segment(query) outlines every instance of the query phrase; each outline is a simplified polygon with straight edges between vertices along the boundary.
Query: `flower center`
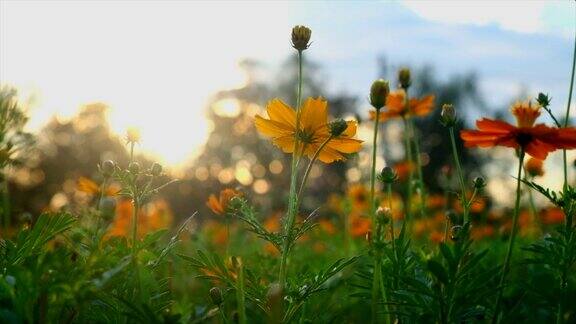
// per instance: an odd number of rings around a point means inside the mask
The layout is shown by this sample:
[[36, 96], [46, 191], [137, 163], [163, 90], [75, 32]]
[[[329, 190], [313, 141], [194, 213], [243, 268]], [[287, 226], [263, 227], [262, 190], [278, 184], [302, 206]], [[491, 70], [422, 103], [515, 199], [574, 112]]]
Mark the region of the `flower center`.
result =
[[533, 104], [529, 101], [525, 102], [517, 102], [511, 107], [512, 114], [516, 117], [518, 126], [521, 127], [531, 127], [534, 125], [535, 121], [540, 115], [540, 110], [541, 106], [537, 103]]

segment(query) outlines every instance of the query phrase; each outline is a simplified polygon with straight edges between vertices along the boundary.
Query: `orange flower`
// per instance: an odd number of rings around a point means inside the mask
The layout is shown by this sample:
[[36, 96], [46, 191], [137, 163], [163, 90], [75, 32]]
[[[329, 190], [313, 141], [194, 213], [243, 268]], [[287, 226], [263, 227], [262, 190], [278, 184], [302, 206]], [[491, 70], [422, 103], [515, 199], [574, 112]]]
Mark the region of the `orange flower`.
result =
[[208, 200], [206, 204], [213, 212], [219, 215], [223, 215], [224, 214], [229, 203], [232, 198], [241, 196], [241, 193], [235, 190], [231, 189], [225, 189], [220, 192], [218, 199], [214, 194], [210, 195]]
[[409, 161], [405, 161], [395, 164], [393, 168], [397, 174], [399, 182], [400, 181], [404, 181], [408, 179], [409, 173], [415, 169], [413, 164]]
[[369, 194], [367, 189], [361, 184], [353, 184], [348, 188], [347, 195], [351, 201], [353, 209], [356, 211], [361, 211], [367, 209], [369, 204]]
[[[386, 102], [386, 111], [380, 111], [379, 116], [380, 121], [385, 121], [393, 118], [397, 118], [415, 116], [424, 116], [429, 114], [433, 110], [435, 97], [434, 95], [428, 95], [421, 98], [411, 98], [406, 106], [406, 92], [402, 89], [399, 90], [391, 92], [388, 96]], [[373, 120], [376, 115], [376, 111], [370, 111], [370, 119]]]
[[[296, 113], [294, 110], [279, 99], [275, 99], [269, 102], [267, 106], [269, 120], [257, 115], [255, 119], [255, 125], [259, 132], [266, 136], [271, 137], [274, 144], [287, 153], [293, 153], [294, 147], [295, 134], [298, 134], [300, 146], [298, 152], [304, 150], [303, 154], [311, 157], [330, 136], [330, 130], [328, 120], [328, 111], [327, 101], [320, 98], [309, 98], [305, 101], [300, 114], [300, 125], [296, 128]], [[352, 138], [356, 135], [357, 125], [356, 121], [347, 121], [347, 127], [343, 133], [336, 137], [331, 139], [325, 146], [320, 153], [318, 159], [325, 163], [329, 163], [339, 160], [345, 160], [345, 156], [342, 153], [348, 154], [360, 151], [362, 141]]]
[[319, 223], [319, 227], [325, 232], [330, 235], [332, 235], [336, 233], [336, 228], [332, 222], [333, 221], [331, 221], [327, 219], [322, 219], [317, 223]]
[[559, 208], [555, 207], [552, 207], [542, 211], [540, 216], [543, 224], [550, 225], [560, 224], [564, 222], [565, 216], [564, 212]]
[[572, 149], [576, 148], [576, 128], [571, 127], [565, 128], [561, 128], [549, 127], [543, 124], [534, 124], [536, 119], [540, 114], [540, 105], [536, 104], [532, 104], [529, 102], [517, 102], [511, 107], [512, 114], [516, 117], [518, 126], [514, 126], [506, 122], [484, 118], [475, 122], [479, 130], [465, 130], [461, 131], [461, 137], [464, 141], [466, 147], [485, 147], [502, 146], [514, 148], [522, 148], [526, 153], [535, 158], [543, 160], [547, 157], [548, 153], [558, 149]]
[[362, 217], [354, 214], [350, 216], [350, 234], [354, 237], [364, 237], [369, 230], [370, 232], [371, 226], [371, 220], [368, 218]]
[[[85, 177], [80, 177], [77, 182], [77, 190], [86, 193], [93, 195], [99, 195], [101, 190], [100, 186], [90, 179]], [[104, 189], [103, 196], [116, 196], [120, 192], [120, 188], [114, 185], [111, 185]]]
[[[173, 219], [173, 215], [167, 202], [163, 200], [156, 200], [145, 205], [139, 210], [138, 221], [138, 237], [142, 237], [148, 233], [161, 229], [170, 227]], [[133, 212], [133, 205], [131, 200], [123, 199], [116, 204], [115, 218], [109, 231], [107, 232], [106, 237], [119, 236], [127, 236], [132, 226]]]
[[544, 175], [543, 163], [544, 161], [539, 159], [531, 158], [525, 163], [525, 167], [526, 171], [531, 177], [542, 176]]

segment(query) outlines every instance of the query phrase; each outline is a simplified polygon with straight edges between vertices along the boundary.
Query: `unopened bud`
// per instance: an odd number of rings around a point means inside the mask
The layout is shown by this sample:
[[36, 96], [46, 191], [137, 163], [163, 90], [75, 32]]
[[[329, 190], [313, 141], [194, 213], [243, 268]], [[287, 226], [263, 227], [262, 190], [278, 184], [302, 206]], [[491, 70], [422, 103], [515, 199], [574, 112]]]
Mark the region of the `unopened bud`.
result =
[[483, 177], [476, 177], [474, 180], [474, 188], [477, 189], [481, 189], [485, 187], [486, 185], [486, 183]]
[[140, 166], [138, 162], [131, 162], [129, 165], [128, 170], [133, 174], [138, 174], [140, 170]]
[[451, 238], [453, 241], [457, 241], [461, 238], [463, 230], [463, 227], [460, 225], [456, 225], [451, 228]]
[[328, 125], [329, 127], [330, 132], [331, 136], [336, 137], [340, 136], [348, 127], [348, 125], [346, 121], [342, 119], [336, 119]]
[[212, 287], [209, 292], [212, 303], [216, 306], [220, 306], [223, 302], [223, 298], [221, 290], [217, 287]]
[[291, 40], [292, 38], [292, 46], [299, 51], [301, 51], [305, 50], [309, 47], [309, 43], [311, 36], [312, 30], [307, 27], [299, 25], [298, 25], [294, 27], [293, 26]]
[[370, 92], [370, 103], [374, 108], [378, 110], [382, 108], [386, 104], [386, 100], [390, 92], [389, 82], [382, 79], [377, 79], [379, 80], [374, 81], [371, 87]]
[[382, 169], [381, 173], [377, 176], [378, 180], [385, 184], [390, 184], [396, 181], [398, 177], [397, 174], [394, 169], [388, 166], [387, 166]]
[[456, 113], [454, 108], [453, 105], [449, 104], [445, 104], [442, 106], [441, 117], [441, 121], [444, 126], [449, 127], [453, 126], [456, 122]]
[[162, 172], [162, 166], [158, 163], [155, 162], [150, 169], [150, 173], [154, 176], [159, 176]]
[[403, 68], [399, 70], [398, 76], [398, 80], [401, 88], [406, 89], [408, 89], [410, 87], [411, 83], [411, 73], [409, 69], [407, 68]]
[[115, 169], [115, 164], [114, 162], [110, 160], [107, 160], [103, 162], [101, 166], [101, 171], [105, 178], [106, 177], [107, 178], [111, 176], [113, 173]]
[[551, 99], [547, 94], [539, 93], [537, 99], [536, 99], [539, 105], [545, 108], [546, 108], [550, 105]]
[[378, 209], [376, 211], [376, 219], [380, 224], [385, 225], [389, 223], [391, 218], [391, 212], [389, 208], [385, 207], [378, 207]]

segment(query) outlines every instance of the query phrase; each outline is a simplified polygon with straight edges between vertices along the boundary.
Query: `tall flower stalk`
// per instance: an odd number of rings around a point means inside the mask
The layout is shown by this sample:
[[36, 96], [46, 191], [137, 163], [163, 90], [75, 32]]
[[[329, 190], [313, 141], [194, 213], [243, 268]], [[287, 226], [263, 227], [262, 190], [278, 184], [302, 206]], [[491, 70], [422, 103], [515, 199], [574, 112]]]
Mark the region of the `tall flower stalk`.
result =
[[[573, 90], [576, 64], [576, 34], [575, 32], [574, 46], [572, 66], [570, 82], [568, 98], [565, 118], [564, 123], [564, 127], [567, 127], [569, 123], [570, 113], [571, 102]], [[563, 151], [563, 159], [564, 181], [564, 190], [566, 190], [568, 185], [567, 164], [567, 157], [566, 148]]]
[[501, 275], [498, 288], [498, 292], [492, 320], [492, 323], [498, 323], [499, 319], [502, 296], [503, 298], [504, 285], [509, 269], [516, 236], [518, 229], [518, 219], [520, 207], [521, 190], [523, 162], [525, 154], [524, 150], [520, 148], [519, 159], [519, 164], [517, 176], [516, 197], [513, 217], [512, 222], [512, 227], [508, 244], [507, 250]]
[[294, 146], [291, 167], [291, 175], [289, 196], [288, 213], [286, 221], [284, 225], [284, 239], [280, 265], [279, 282], [281, 287], [285, 287], [287, 260], [291, 243], [292, 230], [296, 216], [298, 203], [297, 191], [298, 167], [301, 155], [299, 154], [300, 144], [299, 132], [300, 128], [302, 90], [303, 82], [303, 51], [309, 47], [309, 42], [311, 35], [311, 30], [304, 26], [295, 26], [292, 31], [292, 41], [293, 47], [298, 51], [298, 79], [297, 98], [295, 110], [296, 110], [296, 124], [295, 122], [296, 131], [294, 134]]
[[[386, 301], [386, 293], [383, 285], [382, 272], [382, 248], [380, 242], [383, 234], [381, 230], [381, 222], [377, 219], [376, 214], [375, 184], [376, 178], [376, 168], [377, 144], [380, 115], [380, 111], [385, 105], [387, 97], [390, 91], [388, 82], [381, 79], [375, 81], [372, 85], [370, 93], [370, 103], [376, 111], [376, 115], [374, 119], [374, 124], [372, 148], [372, 155], [370, 179], [370, 195], [369, 199], [370, 207], [369, 209], [372, 221], [372, 237], [369, 243], [372, 245], [374, 258], [372, 294], [372, 322], [377, 324], [378, 320], [377, 314], [379, 294], [381, 294], [385, 303]], [[386, 322], [389, 323], [389, 318], [387, 315]]]

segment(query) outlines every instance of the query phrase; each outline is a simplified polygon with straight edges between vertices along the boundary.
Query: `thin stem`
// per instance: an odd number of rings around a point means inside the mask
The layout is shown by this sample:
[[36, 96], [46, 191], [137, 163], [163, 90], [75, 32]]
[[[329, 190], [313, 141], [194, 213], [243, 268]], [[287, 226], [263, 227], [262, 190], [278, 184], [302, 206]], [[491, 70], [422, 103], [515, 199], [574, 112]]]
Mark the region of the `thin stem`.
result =
[[299, 70], [298, 79], [298, 86], [296, 110], [296, 125], [294, 143], [294, 147], [291, 166], [291, 176], [288, 213], [286, 222], [284, 228], [284, 239], [280, 265], [279, 282], [281, 287], [285, 287], [286, 277], [286, 270], [288, 254], [292, 239], [291, 233], [297, 211], [297, 194], [298, 164], [299, 158], [298, 154], [299, 142], [299, 133], [300, 125], [302, 86], [303, 82], [302, 71], [302, 51], [298, 50], [298, 57]]
[[379, 124], [380, 109], [376, 109], [376, 115], [374, 123], [373, 140], [372, 159], [370, 181], [370, 214], [372, 219], [372, 223], [373, 231], [376, 225], [375, 212], [376, 208], [375, 195], [375, 180], [376, 176], [375, 172], [376, 168], [377, 143]]
[[392, 216], [392, 184], [388, 182], [387, 187], [387, 197], [389, 202], [390, 216], [390, 228], [391, 242], [393, 255], [396, 255], [395, 242], [394, 224], [394, 220]]
[[464, 217], [464, 223], [467, 223], [469, 220], [469, 204], [467, 200], [466, 193], [466, 187], [463, 173], [459, 159], [459, 157], [455, 139], [454, 128], [452, 125], [449, 129], [450, 136], [453, 156], [456, 167], [461, 189], [461, 201], [464, 211], [463, 219]]
[[[575, 32], [574, 45], [573, 60], [572, 64], [571, 77], [568, 98], [566, 113], [564, 123], [564, 127], [567, 127], [569, 123], [570, 111], [571, 102], [573, 90], [574, 80], [576, 61], [576, 34]], [[563, 156], [564, 178], [564, 190], [566, 190], [568, 185], [567, 166], [567, 156], [566, 149], [563, 149]]]
[[299, 190], [298, 189], [297, 200], [299, 202], [301, 201], [305, 186], [310, 172], [312, 168], [314, 163], [317, 159], [319, 155], [324, 148], [333, 138], [333, 136], [329, 136], [318, 148], [311, 159], [304, 173]]
[[137, 239], [138, 220], [139, 206], [139, 202], [137, 197], [133, 197], [133, 213], [132, 234], [132, 244], [133, 256], [134, 258], [136, 253]]
[[517, 177], [517, 181], [516, 196], [512, 227], [510, 236], [506, 255], [498, 288], [499, 290], [497, 299], [492, 320], [493, 324], [499, 322], [499, 315], [501, 306], [501, 302], [503, 295], [504, 285], [507, 274], [509, 270], [515, 239], [517, 232], [519, 211], [520, 207], [521, 187], [521, 179], [523, 164], [525, 153], [523, 149], [521, 149], [520, 152], [518, 172]]
[[419, 187], [421, 200], [420, 209], [422, 218], [425, 214], [426, 198], [426, 194], [424, 186], [421, 156], [419, 143], [414, 123], [412, 118], [410, 117], [409, 122], [411, 137], [414, 144], [415, 154], [416, 155], [415, 160], [417, 168], [418, 185]]
[[413, 160], [410, 139], [409, 128], [408, 123], [405, 117], [403, 117], [405, 138], [405, 143], [406, 157], [408, 165], [408, 169], [409, 173], [407, 190], [406, 205], [405, 207], [406, 211], [406, 221], [410, 223], [412, 216], [410, 203], [411, 203], [412, 194], [413, 190], [412, 186], [413, 180], [413, 168], [412, 170]]
[[244, 289], [245, 291], [244, 283], [245, 285], [244, 278], [244, 273], [243, 266], [242, 262], [239, 262], [238, 269], [238, 276], [237, 303], [237, 309], [239, 317], [239, 323], [241, 324], [245, 324], [246, 322], [245, 300], [245, 296]]

